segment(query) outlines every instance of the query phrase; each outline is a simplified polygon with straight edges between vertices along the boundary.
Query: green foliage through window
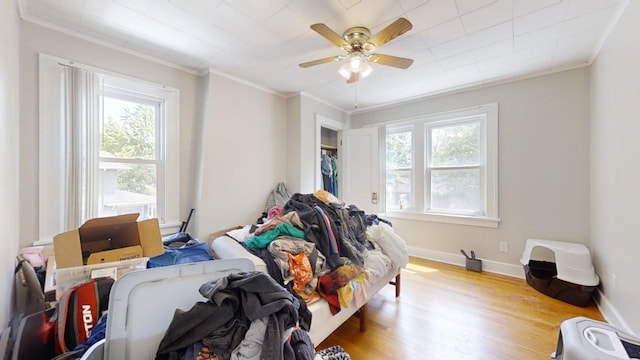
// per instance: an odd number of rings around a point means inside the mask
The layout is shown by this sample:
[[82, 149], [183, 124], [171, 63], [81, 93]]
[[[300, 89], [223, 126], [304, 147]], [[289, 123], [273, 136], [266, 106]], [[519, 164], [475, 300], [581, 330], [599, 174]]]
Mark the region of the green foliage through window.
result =
[[433, 167], [450, 166], [478, 165], [481, 161], [480, 143], [481, 135], [480, 133], [481, 125], [480, 121], [475, 122], [434, 127], [432, 130], [431, 141], [431, 163]]
[[[136, 159], [153, 160], [156, 156], [156, 109], [152, 106], [104, 97], [105, 109], [114, 108], [119, 110], [119, 117], [105, 111], [105, 121], [101, 136], [101, 150], [118, 159]], [[118, 170], [118, 189], [140, 194], [151, 195], [156, 195], [156, 167], [147, 165], [134, 165]]]

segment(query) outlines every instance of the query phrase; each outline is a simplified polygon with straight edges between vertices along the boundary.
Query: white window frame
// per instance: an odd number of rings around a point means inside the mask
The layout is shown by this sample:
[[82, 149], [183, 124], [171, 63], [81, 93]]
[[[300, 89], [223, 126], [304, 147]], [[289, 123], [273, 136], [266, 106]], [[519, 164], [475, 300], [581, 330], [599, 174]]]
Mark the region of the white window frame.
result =
[[[386, 125], [384, 129], [391, 128], [413, 126], [414, 138], [414, 180], [413, 185], [415, 207], [402, 210], [387, 211], [383, 215], [392, 218], [407, 219], [497, 228], [500, 221], [498, 214], [498, 103], [493, 103], [468, 108], [397, 121]], [[430, 149], [429, 142], [429, 131], [435, 127], [469, 121], [476, 121], [480, 119], [484, 123], [481, 136], [482, 152], [481, 177], [481, 200], [483, 204], [483, 210], [481, 214], [469, 212], [442, 211], [430, 209], [430, 170], [428, 162]], [[386, 159], [380, 162], [385, 165], [384, 177], [386, 180]], [[385, 147], [386, 135], [382, 142]]]
[[[164, 186], [164, 192], [158, 191], [157, 195], [158, 207], [158, 218], [163, 235], [177, 231], [180, 226], [180, 214], [179, 115], [179, 90], [174, 88], [142, 80], [45, 54], [39, 54], [39, 199], [39, 227], [37, 244], [48, 244], [56, 234], [66, 231], [64, 217], [64, 180], [65, 158], [63, 152], [64, 130], [61, 77], [63, 66], [73, 66], [87, 69], [103, 75], [107, 78], [110, 86], [121, 88], [133, 93], [164, 99], [164, 107], [165, 121], [158, 135], [159, 145], [158, 153], [165, 165], [164, 170], [158, 170], [158, 189]], [[160, 211], [162, 205], [164, 213]]]

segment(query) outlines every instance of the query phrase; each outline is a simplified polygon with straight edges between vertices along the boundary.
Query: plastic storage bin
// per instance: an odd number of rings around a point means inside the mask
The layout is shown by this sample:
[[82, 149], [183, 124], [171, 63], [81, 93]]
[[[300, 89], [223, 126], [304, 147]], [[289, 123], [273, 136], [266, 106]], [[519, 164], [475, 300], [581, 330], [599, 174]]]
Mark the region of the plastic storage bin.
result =
[[[577, 306], [587, 306], [591, 300], [593, 292], [599, 283], [599, 278], [594, 269], [588, 248], [583, 244], [537, 239], [528, 239], [523, 255], [520, 261], [524, 268], [527, 283], [535, 289], [546, 295]], [[542, 247], [554, 253], [555, 261], [532, 260], [532, 253], [536, 247]]]
[[593, 320], [583, 317], [577, 317], [566, 320], [561, 323], [556, 351], [551, 354], [551, 359], [556, 360], [621, 360], [636, 359], [640, 357], [640, 341], [626, 334], [603, 322]]

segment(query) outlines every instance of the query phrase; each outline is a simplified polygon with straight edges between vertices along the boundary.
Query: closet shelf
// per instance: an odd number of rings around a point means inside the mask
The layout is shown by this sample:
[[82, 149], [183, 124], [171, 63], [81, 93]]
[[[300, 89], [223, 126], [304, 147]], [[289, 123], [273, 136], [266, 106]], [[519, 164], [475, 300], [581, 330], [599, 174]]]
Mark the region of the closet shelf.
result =
[[337, 147], [336, 146], [321, 144], [321, 149], [328, 150], [337, 150]]

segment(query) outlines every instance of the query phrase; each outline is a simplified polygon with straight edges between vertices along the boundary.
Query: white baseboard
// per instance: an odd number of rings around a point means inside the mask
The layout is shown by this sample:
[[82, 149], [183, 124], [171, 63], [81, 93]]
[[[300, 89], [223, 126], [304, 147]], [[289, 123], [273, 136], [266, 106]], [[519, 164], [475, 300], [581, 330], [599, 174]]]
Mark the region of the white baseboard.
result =
[[595, 301], [597, 306], [607, 323], [616, 328], [634, 337], [634, 338], [638, 338], [638, 334], [634, 333], [624, 319], [615, 308], [613, 305], [602, 292], [601, 289], [597, 289], [597, 296], [594, 296]]
[[[415, 247], [408, 246], [408, 252], [410, 256], [412, 256], [435, 261], [465, 267], [465, 257], [461, 255]], [[482, 259], [482, 267], [483, 271], [524, 279], [524, 271], [522, 266], [488, 260]]]

